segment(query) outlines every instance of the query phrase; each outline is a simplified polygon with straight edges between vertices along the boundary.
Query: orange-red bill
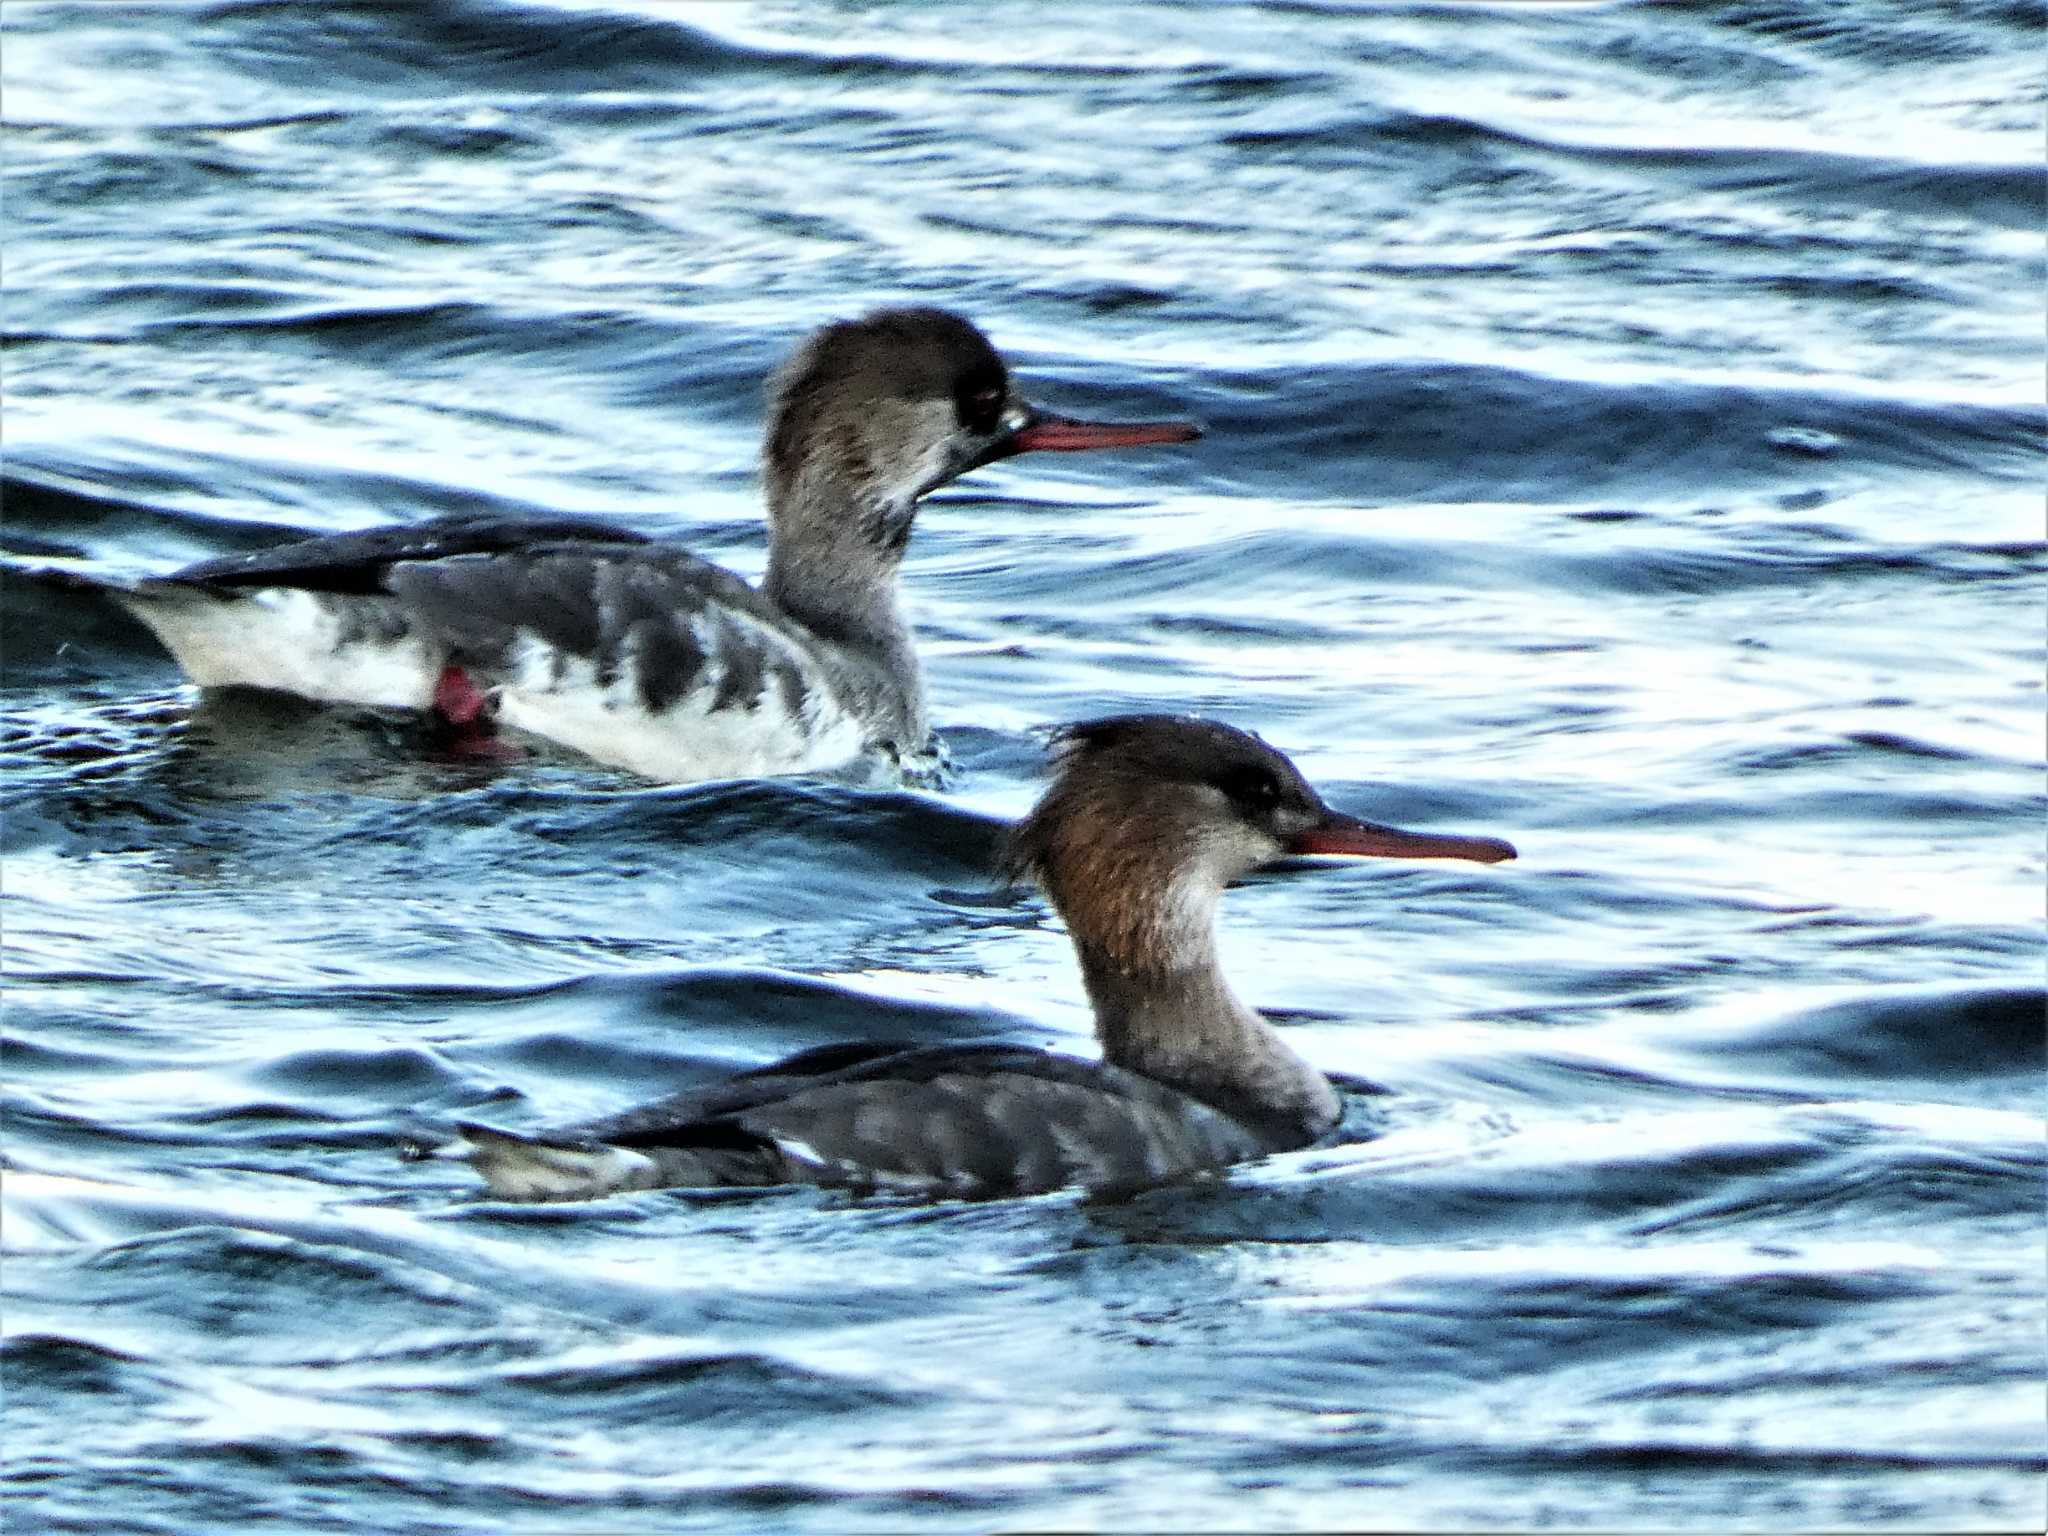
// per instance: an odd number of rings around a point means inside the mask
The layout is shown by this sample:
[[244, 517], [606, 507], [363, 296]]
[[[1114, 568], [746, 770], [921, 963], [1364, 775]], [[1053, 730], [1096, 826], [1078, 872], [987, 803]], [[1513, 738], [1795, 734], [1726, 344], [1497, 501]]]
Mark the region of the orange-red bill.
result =
[[1412, 832], [1333, 813], [1326, 821], [1298, 835], [1288, 847], [1291, 853], [1423, 859], [1452, 858], [1492, 863], [1516, 858], [1516, 849], [1505, 841], [1490, 837]]
[[1075, 451], [1186, 442], [1201, 437], [1200, 428], [1189, 422], [1099, 423], [1041, 413], [1009, 437], [1008, 445], [1012, 452], [1039, 451]]

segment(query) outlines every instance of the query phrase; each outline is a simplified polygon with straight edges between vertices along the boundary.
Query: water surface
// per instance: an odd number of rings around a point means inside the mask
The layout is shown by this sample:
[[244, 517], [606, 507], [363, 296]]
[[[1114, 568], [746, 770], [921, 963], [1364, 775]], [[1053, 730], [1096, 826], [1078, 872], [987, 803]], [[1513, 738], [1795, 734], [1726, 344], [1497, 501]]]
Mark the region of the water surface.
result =
[[[763, 375], [813, 323], [899, 300], [970, 313], [1054, 409], [1204, 421], [1192, 448], [1006, 462], [929, 502], [907, 568], [951, 777], [920, 792], [794, 781], [661, 788], [545, 750], [504, 767], [436, 759], [402, 722], [189, 690], [148, 635], [107, 606], [9, 575], [0, 733], [6, 802], [6, 1493], [23, 1523], [51, 1531], [1590, 1527], [1594, 1529], [2037, 1528], [2044, 1506], [2041, 8], [2036, 4], [1211, 5], [49, 4], [0, 11], [6, 128], [6, 543], [17, 557], [144, 571], [313, 532], [473, 508], [612, 516], [756, 575], [763, 560], [753, 465]], [[1275, 871], [1228, 898], [1224, 958], [1242, 990], [1350, 1088], [1346, 1143], [1130, 1200], [888, 1206], [811, 1192], [656, 1194], [536, 1211], [480, 1202], [460, 1168], [398, 1162], [401, 1135], [464, 1114], [520, 1128], [605, 1111], [792, 1050], [858, 1034], [1090, 1047], [1070, 951], [1039, 899], [993, 879], [999, 825], [1033, 798], [1043, 724], [1124, 708], [1198, 710], [1262, 731], [1354, 813], [1512, 838], [1516, 864]]]

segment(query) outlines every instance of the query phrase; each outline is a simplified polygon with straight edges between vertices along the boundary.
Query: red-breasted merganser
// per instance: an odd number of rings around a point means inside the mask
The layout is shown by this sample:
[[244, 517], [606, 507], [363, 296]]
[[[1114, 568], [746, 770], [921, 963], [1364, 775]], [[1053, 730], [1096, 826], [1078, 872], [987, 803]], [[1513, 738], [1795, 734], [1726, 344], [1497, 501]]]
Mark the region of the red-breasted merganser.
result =
[[940, 308], [892, 308], [812, 334], [773, 379], [763, 463], [771, 542], [765, 578], [757, 590], [729, 571], [629, 530], [578, 517], [514, 521], [461, 515], [293, 542], [252, 555], [209, 560], [130, 587], [73, 577], [107, 590], [154, 631], [196, 684], [275, 689], [326, 702], [426, 710], [469, 732], [497, 722], [548, 738], [601, 761], [668, 782], [836, 769], [870, 756], [901, 761], [924, 752], [929, 733], [924, 685], [899, 595], [899, 571], [919, 499], [960, 475], [1013, 454], [1183, 442], [1200, 435], [1189, 423], [1094, 424], [1040, 412], [1019, 396], [999, 355], [973, 323]]
[[930, 1196], [997, 1196], [1076, 1186], [1133, 1189], [1316, 1143], [1338, 1124], [1341, 1104], [1331, 1084], [1234, 993], [1218, 967], [1213, 927], [1219, 896], [1231, 880], [1288, 853], [1502, 861], [1516, 852], [1497, 838], [1414, 833], [1362, 821], [1330, 809], [1286, 757], [1257, 738], [1216, 722], [1142, 714], [1073, 725], [1059, 737], [1056, 780], [1012, 837], [1014, 870], [1035, 875], [1068, 925], [1103, 1046], [1099, 1062], [1003, 1044], [913, 1048], [890, 1044], [827, 1045], [677, 1097], [560, 1132], [528, 1137], [469, 1123], [442, 1154], [469, 1159], [497, 1197], [519, 1200], [577, 1199], [642, 1188], [803, 1183]]

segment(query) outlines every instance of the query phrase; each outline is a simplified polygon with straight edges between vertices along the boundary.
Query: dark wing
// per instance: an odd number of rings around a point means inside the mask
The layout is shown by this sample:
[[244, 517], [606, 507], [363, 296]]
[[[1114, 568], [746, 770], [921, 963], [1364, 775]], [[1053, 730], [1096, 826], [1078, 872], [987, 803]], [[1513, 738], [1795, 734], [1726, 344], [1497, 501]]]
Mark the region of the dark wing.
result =
[[[976, 1194], [1023, 1193], [1067, 1186], [1135, 1187], [1242, 1160], [1273, 1150], [1255, 1130], [1178, 1091], [1105, 1064], [1018, 1047], [984, 1044], [890, 1052], [848, 1046], [809, 1053], [719, 1086], [712, 1096], [674, 1101], [576, 1130], [576, 1135], [649, 1152], [675, 1147], [734, 1153], [803, 1170], [824, 1182], [879, 1185]], [[686, 1113], [716, 1105], [708, 1116]]]
[[742, 1072], [701, 1089], [690, 1090], [607, 1117], [569, 1127], [562, 1133], [571, 1137], [631, 1148], [696, 1144], [708, 1121], [778, 1100], [888, 1058], [911, 1054], [914, 1048], [900, 1041], [836, 1043], [803, 1051], [766, 1066]]
[[586, 518], [506, 518], [485, 514], [464, 513], [356, 532], [303, 538], [250, 554], [209, 559], [183, 568], [162, 579], [178, 584], [216, 589], [247, 587], [287, 587], [340, 594], [371, 595], [386, 591], [386, 575], [393, 565], [471, 555], [647, 545], [651, 540], [638, 532]]

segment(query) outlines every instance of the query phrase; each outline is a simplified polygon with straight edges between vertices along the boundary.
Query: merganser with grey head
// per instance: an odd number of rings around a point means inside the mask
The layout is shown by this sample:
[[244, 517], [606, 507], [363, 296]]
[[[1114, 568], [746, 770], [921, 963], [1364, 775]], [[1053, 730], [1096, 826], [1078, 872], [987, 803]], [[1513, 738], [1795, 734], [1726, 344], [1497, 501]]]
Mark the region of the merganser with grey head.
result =
[[899, 595], [899, 571], [920, 498], [973, 469], [1015, 454], [1184, 442], [1200, 434], [1188, 423], [1097, 424], [1038, 411], [1018, 393], [1000, 356], [973, 323], [939, 308], [889, 308], [814, 333], [773, 379], [763, 464], [771, 546], [761, 586], [630, 530], [579, 517], [510, 521], [461, 515], [289, 543], [254, 555], [215, 559], [131, 586], [71, 577], [107, 591], [154, 630], [196, 684], [276, 689], [319, 701], [431, 711], [450, 727], [479, 736], [498, 723], [550, 739], [598, 760], [668, 782], [826, 770], [923, 753], [929, 734], [925, 688]]
[[882, 1043], [823, 1046], [696, 1091], [560, 1132], [529, 1137], [470, 1123], [440, 1154], [469, 1159], [497, 1197], [516, 1200], [580, 1199], [651, 1187], [810, 1184], [927, 1196], [1001, 1197], [1076, 1185], [1104, 1191], [1139, 1188], [1314, 1144], [1338, 1125], [1341, 1105], [1332, 1084], [1233, 992], [1218, 966], [1213, 921], [1227, 883], [1284, 855], [1325, 854], [1497, 862], [1516, 856], [1500, 839], [1399, 831], [1331, 810], [1285, 756], [1255, 737], [1217, 722], [1144, 714], [1074, 725], [1059, 738], [1056, 780], [1012, 836], [1014, 870], [1035, 876], [1070, 929], [1102, 1048], [1099, 1061], [991, 1043], [918, 1048]]

